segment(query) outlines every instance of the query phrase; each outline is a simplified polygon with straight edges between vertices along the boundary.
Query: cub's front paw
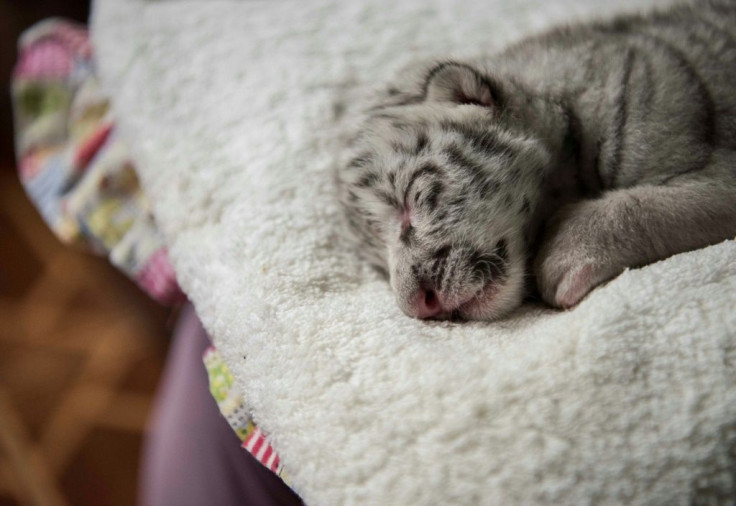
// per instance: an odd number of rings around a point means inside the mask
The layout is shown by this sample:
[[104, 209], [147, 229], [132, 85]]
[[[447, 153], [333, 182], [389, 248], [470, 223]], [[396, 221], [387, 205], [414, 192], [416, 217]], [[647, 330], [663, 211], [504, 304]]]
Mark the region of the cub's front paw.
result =
[[596, 203], [589, 201], [570, 207], [554, 218], [548, 225], [541, 246], [534, 263], [534, 272], [538, 287], [544, 300], [555, 307], [568, 308], [575, 306], [579, 302], [595, 287], [619, 273], [622, 269], [611, 253], [611, 247], [604, 231], [600, 230], [601, 220], [596, 219]]
[[564, 262], [559, 263], [552, 259], [548, 261], [543, 261], [536, 269], [538, 287], [544, 300], [555, 307], [570, 308], [574, 306], [602, 281], [596, 274], [597, 269], [593, 262], [574, 263], [566, 266]]

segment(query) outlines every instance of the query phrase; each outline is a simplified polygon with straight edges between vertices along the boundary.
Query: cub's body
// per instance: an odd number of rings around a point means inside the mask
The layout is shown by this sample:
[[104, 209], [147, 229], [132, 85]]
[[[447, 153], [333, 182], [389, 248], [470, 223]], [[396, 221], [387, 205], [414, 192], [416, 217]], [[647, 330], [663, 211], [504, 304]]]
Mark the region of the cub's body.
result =
[[506, 314], [521, 302], [530, 262], [541, 294], [552, 305], [572, 307], [594, 287], [625, 269], [736, 236], [736, 2], [703, 2], [649, 15], [621, 17], [613, 21], [560, 29], [522, 42], [499, 54], [466, 62], [440, 61], [406, 73], [369, 109], [362, 129], [352, 144], [350, 160], [338, 173], [340, 193], [351, 229], [367, 259], [388, 272], [399, 306], [412, 317], [490, 319]]

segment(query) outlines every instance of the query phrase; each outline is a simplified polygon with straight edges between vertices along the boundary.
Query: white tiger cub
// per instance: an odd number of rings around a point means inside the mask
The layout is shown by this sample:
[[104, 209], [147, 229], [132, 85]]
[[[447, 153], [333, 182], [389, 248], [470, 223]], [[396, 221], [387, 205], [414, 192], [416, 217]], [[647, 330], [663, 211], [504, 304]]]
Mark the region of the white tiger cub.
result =
[[351, 143], [349, 161], [337, 171], [340, 200], [361, 254], [388, 274], [398, 305], [408, 315], [419, 318], [497, 319], [520, 305], [527, 290], [530, 271], [544, 300], [557, 307], [572, 307], [596, 286], [625, 270], [736, 236], [736, 48], [736, 2], [709, 1], [644, 16], [621, 17], [609, 22], [560, 29], [519, 43], [499, 55], [468, 62], [440, 61], [421, 68], [391, 85], [367, 114], [360, 132]]

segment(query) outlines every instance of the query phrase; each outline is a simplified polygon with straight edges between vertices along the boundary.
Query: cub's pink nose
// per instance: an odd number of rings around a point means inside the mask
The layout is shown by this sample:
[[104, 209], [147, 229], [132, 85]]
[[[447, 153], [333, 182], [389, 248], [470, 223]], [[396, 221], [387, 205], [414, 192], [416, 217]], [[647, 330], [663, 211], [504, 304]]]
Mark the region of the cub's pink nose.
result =
[[442, 307], [439, 299], [435, 291], [430, 288], [420, 288], [416, 296], [415, 296], [413, 305], [414, 312], [417, 318], [423, 319], [436, 317], [442, 313]]

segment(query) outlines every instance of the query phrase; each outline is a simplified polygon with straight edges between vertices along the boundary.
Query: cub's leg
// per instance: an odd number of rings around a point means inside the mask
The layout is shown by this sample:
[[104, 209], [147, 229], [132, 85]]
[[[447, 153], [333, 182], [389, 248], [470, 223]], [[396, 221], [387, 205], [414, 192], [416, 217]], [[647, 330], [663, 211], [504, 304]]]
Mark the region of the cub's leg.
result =
[[616, 276], [626, 268], [640, 266], [686, 251], [704, 247], [736, 236], [736, 152], [714, 154], [711, 165], [693, 175], [683, 175], [672, 179], [661, 185], [645, 185], [608, 192], [598, 199], [581, 201], [561, 210], [547, 225], [541, 248], [535, 259], [534, 268], [538, 287], [545, 301], [555, 306], [567, 308], [575, 305], [596, 286]]

